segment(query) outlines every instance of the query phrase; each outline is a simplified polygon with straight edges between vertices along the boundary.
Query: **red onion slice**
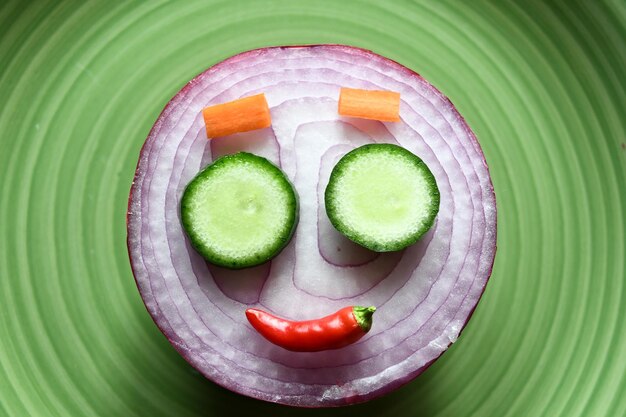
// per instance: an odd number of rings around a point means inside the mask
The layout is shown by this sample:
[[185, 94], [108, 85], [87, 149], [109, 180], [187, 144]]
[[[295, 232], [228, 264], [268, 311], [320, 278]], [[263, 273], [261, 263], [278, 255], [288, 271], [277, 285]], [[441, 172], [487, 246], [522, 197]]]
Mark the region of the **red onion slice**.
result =
[[[496, 245], [496, 202], [486, 163], [474, 135], [448, 99], [418, 75], [399, 64], [365, 50], [345, 46], [325, 45], [263, 49], [242, 53], [212, 67], [189, 82], [165, 107], [142, 149], [130, 197], [128, 216], [128, 244], [134, 276], [149, 313], [175, 348], [206, 377], [231, 390], [260, 399], [297, 406], [335, 406], [365, 401], [388, 392], [419, 375], [455, 341], [470, 317], [490, 276]], [[300, 222], [292, 242], [271, 263], [246, 271], [228, 271], [207, 265], [186, 241], [179, 219], [179, 200], [185, 186], [202, 167], [218, 156], [243, 150], [260, 154], [280, 165], [297, 187], [301, 199]], [[441, 193], [441, 207], [435, 226], [418, 243], [398, 253], [375, 254], [358, 247], [335, 232], [325, 215], [322, 196], [330, 171], [338, 158], [354, 147], [371, 142], [397, 143], [424, 159], [436, 177]], [[248, 324], [244, 312], [247, 307], [259, 307], [295, 320], [324, 316], [348, 305], [377, 305], [372, 331], [355, 344], [336, 351], [308, 353], [289, 352], [269, 343]], [[273, 128], [207, 142], [201, 108], [261, 92], [265, 93], [272, 112]], [[389, 123], [343, 118], [336, 113], [340, 86], [401, 92], [401, 123]]]

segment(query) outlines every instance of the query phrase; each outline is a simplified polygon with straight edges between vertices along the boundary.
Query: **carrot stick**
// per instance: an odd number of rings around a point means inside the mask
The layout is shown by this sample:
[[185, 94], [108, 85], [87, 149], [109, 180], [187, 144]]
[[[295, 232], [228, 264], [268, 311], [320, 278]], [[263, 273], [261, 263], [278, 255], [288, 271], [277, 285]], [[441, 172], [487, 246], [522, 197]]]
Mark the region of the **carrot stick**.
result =
[[271, 125], [271, 118], [269, 108], [264, 94], [262, 93], [257, 95], [251, 96], [225, 103], [206, 107], [202, 111], [206, 127], [207, 136], [209, 139], [268, 127]]
[[400, 121], [399, 113], [400, 97], [400, 93], [389, 91], [366, 90], [341, 87], [338, 110], [340, 115], [369, 119], [394, 122]]

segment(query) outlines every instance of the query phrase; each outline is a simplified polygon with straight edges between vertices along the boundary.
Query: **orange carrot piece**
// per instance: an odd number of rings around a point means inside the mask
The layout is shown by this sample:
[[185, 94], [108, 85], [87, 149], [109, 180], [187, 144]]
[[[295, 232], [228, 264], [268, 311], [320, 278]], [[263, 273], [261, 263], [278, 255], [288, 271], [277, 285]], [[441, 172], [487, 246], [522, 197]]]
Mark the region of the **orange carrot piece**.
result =
[[341, 115], [369, 119], [394, 122], [400, 121], [399, 113], [400, 97], [400, 93], [389, 91], [368, 90], [356, 89], [342, 87], [340, 92], [338, 113]]
[[206, 107], [202, 111], [206, 127], [207, 136], [209, 139], [258, 129], [266, 128], [271, 125], [271, 118], [269, 108], [264, 94], [262, 93], [257, 95], [251, 96], [225, 103]]

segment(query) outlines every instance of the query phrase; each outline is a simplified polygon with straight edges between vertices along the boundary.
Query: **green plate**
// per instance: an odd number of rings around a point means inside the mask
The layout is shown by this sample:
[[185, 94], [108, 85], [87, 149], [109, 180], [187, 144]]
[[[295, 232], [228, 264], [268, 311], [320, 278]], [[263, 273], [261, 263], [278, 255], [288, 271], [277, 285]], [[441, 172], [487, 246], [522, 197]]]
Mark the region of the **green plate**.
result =
[[[623, 0], [587, 1], [452, 2], [368, 1], [169, 1], [125, 2], [121, 1], [13, 1], [0, 3], [0, 416], [169, 416], [248, 415], [401, 416], [626, 416], [626, 221], [626, 5]], [[416, 70], [451, 98], [479, 138], [491, 170], [498, 201], [498, 255], [491, 280], [475, 314], [459, 341], [421, 377], [391, 394], [363, 405], [324, 411], [294, 409], [245, 398], [219, 388], [199, 375], [179, 356], [155, 326], [143, 306], [130, 271], [125, 240], [127, 199], [140, 147], [165, 102], [193, 76], [230, 55], [256, 47], [299, 43], [345, 43], [370, 49]]]

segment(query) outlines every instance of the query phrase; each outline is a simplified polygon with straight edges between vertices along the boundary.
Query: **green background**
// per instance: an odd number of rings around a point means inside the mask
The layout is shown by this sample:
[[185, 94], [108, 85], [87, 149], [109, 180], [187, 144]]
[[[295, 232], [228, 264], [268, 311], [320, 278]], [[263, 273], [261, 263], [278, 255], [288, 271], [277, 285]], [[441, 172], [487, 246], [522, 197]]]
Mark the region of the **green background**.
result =
[[[0, 3], [0, 416], [164, 416], [297, 415], [360, 416], [626, 416], [626, 290], [625, 282], [626, 131], [626, 1], [415, 2], [403, 1], [201, 1], [182, 2], [18, 1]], [[499, 207], [498, 252], [492, 278], [474, 316], [459, 341], [422, 376], [392, 394], [363, 405], [324, 411], [291, 409], [238, 396], [207, 381], [182, 360], [156, 328], [142, 304], [130, 271], [125, 241], [125, 210], [139, 149], [163, 106], [188, 80], [217, 61], [244, 50], [263, 46], [298, 43], [345, 43], [367, 48], [416, 70], [452, 99], [478, 136], [491, 169]]]

